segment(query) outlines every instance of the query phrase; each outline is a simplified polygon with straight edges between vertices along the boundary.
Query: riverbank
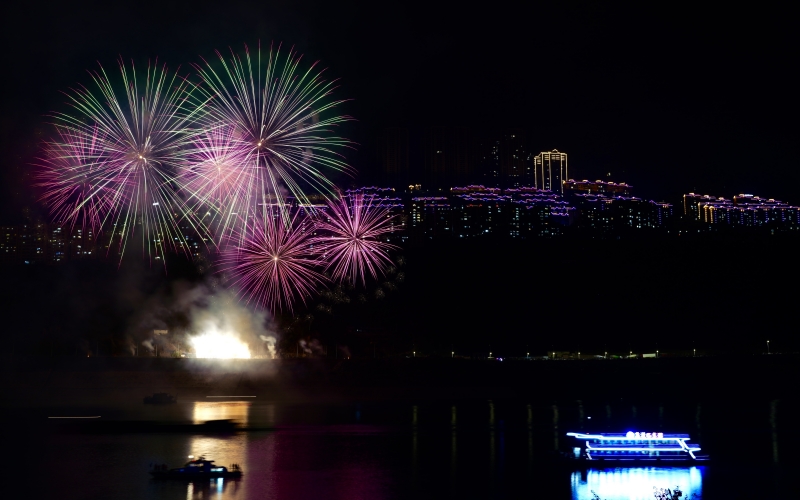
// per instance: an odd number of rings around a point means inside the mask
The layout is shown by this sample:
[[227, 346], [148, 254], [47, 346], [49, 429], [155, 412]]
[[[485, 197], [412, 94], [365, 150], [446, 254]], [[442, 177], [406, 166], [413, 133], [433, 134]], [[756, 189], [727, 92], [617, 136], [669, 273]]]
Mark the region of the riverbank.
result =
[[493, 361], [437, 358], [333, 360], [325, 359], [261, 360], [212, 360], [156, 358], [39, 358], [4, 360], [2, 374], [5, 399], [19, 403], [67, 405], [71, 402], [113, 402], [137, 400], [155, 392], [167, 392], [185, 399], [232, 395], [247, 395], [274, 401], [354, 401], [519, 398], [543, 400], [588, 399], [634, 396], [638, 399], [685, 398], [777, 398], [795, 396], [794, 384], [800, 374], [798, 356], [775, 355], [767, 356], [618, 360], [553, 361], [535, 360]]

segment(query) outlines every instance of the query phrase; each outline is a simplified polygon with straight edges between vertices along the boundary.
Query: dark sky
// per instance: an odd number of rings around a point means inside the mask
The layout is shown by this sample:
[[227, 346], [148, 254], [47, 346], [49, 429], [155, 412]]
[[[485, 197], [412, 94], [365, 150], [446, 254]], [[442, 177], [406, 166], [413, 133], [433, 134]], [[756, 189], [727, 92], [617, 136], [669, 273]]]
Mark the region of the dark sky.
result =
[[358, 119], [346, 132], [364, 146], [349, 159], [362, 172], [376, 167], [367, 152], [376, 132], [385, 126], [468, 125], [478, 127], [521, 127], [530, 131], [534, 150], [557, 148], [570, 154], [570, 167], [592, 178], [610, 171], [613, 179], [634, 184], [638, 195], [668, 200], [692, 190], [727, 196], [744, 191], [800, 204], [797, 150], [798, 35], [790, 11], [734, 7], [700, 10], [676, 6], [604, 7], [588, 1], [535, 7], [527, 2], [458, 3], [370, 1], [261, 1], [255, 2], [105, 2], [101, 4], [17, 2], [3, 11], [3, 86], [0, 125], [2, 217], [7, 218], [31, 198], [18, 179], [34, 155], [39, 140], [48, 132], [46, 113], [64, 108], [61, 91], [87, 79], [86, 71], [100, 62], [111, 68], [119, 56], [140, 61], [156, 58], [189, 71], [189, 64], [228, 46], [283, 41], [329, 69], [329, 74], [342, 79], [338, 96], [352, 99], [345, 111]]

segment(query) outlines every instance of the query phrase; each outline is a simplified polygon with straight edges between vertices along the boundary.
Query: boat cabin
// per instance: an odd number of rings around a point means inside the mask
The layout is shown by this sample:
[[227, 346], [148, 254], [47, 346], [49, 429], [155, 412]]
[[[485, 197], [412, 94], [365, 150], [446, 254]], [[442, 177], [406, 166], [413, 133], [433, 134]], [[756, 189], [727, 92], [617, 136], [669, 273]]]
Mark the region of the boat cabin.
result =
[[571, 432], [566, 434], [581, 442], [582, 446], [573, 447], [574, 458], [581, 458], [589, 461], [596, 460], [629, 460], [688, 461], [703, 460], [696, 453], [700, 451], [700, 447], [689, 442], [690, 436], [686, 434], [670, 434], [659, 432], [636, 432], [631, 431], [624, 433], [600, 433], [590, 434]]

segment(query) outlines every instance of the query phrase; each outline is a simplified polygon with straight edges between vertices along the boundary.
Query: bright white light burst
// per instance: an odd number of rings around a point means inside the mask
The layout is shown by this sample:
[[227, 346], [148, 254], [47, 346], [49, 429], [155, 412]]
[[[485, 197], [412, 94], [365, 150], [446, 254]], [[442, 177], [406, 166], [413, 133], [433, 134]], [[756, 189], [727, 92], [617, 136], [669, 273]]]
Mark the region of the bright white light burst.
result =
[[195, 350], [197, 358], [236, 359], [250, 359], [251, 355], [248, 344], [242, 342], [239, 338], [232, 334], [213, 331], [191, 338], [191, 342]]

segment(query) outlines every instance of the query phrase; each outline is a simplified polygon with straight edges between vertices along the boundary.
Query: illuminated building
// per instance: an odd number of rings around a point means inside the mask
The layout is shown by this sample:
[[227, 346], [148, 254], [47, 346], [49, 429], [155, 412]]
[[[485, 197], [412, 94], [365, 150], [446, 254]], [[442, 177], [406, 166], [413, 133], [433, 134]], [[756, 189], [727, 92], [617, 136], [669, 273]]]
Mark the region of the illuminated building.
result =
[[500, 181], [500, 148], [501, 142], [499, 137], [494, 134], [485, 134], [478, 140], [478, 162], [481, 175], [487, 183], [497, 185]]
[[601, 234], [614, 234], [631, 230], [665, 228], [672, 220], [672, 205], [664, 202], [647, 201], [637, 197], [621, 196], [607, 196], [602, 194], [576, 193], [571, 200], [579, 212], [578, 228], [588, 229]]
[[0, 229], [0, 258], [5, 263], [15, 263], [19, 255], [20, 251], [18, 234], [19, 226], [2, 226]]
[[599, 180], [593, 182], [588, 180], [576, 181], [572, 179], [568, 179], [564, 184], [564, 193], [585, 193], [611, 195], [627, 196], [631, 195], [632, 186], [625, 183], [606, 182]]
[[564, 183], [568, 178], [568, 169], [567, 154], [554, 149], [549, 152], [542, 152], [534, 158], [534, 184], [536, 188], [560, 193], [564, 194]]
[[404, 242], [408, 239], [407, 228], [408, 218], [405, 213], [405, 205], [402, 199], [396, 192], [394, 188], [371, 186], [345, 190], [342, 194], [349, 198], [357, 194], [360, 194], [366, 197], [370, 197], [372, 206], [389, 209], [389, 216], [393, 216], [389, 226], [390, 230], [387, 241], [395, 243], [400, 243]]
[[[90, 228], [84, 229], [75, 228], [73, 231], [69, 239], [69, 246], [68, 250], [69, 254], [69, 258], [76, 259], [81, 259], [90, 258], [93, 254], [95, 250], [95, 244], [93, 231]], [[60, 233], [61, 228], [58, 229]]]
[[[476, 165], [483, 183], [493, 186], [517, 187], [521, 185], [533, 183], [533, 158], [527, 143], [527, 136], [525, 131], [520, 129], [508, 129], [504, 130], [485, 130], [475, 136], [474, 143], [476, 150]], [[465, 180], [474, 180], [470, 178]]]
[[415, 234], [427, 239], [445, 236], [452, 233], [450, 206], [449, 200], [445, 197], [441, 196], [421, 196], [411, 198], [410, 211], [410, 228]]
[[690, 193], [683, 196], [683, 201], [684, 215], [693, 220], [701, 220], [702, 216], [701, 215], [700, 203], [717, 200], [717, 198], [706, 195], [699, 195], [694, 193]]
[[564, 227], [570, 224], [574, 216], [574, 209], [556, 194], [529, 187], [503, 189], [478, 185], [451, 188], [447, 196], [416, 196], [411, 198], [409, 207], [410, 229], [415, 236], [427, 239], [443, 237], [460, 239], [494, 237], [526, 239], [532, 237], [560, 235]]
[[778, 200], [763, 198], [749, 194], [739, 194], [730, 199], [690, 193], [684, 196], [684, 214], [691, 220], [708, 224], [710, 228], [715, 225], [724, 225], [746, 227], [767, 227], [777, 229], [788, 229], [793, 230], [800, 229], [800, 207], [792, 206]]
[[0, 228], [0, 261], [11, 264], [25, 264], [44, 263], [59, 264], [71, 259], [94, 257], [96, 243], [91, 229], [75, 229], [69, 234], [66, 228], [59, 224], [51, 225], [37, 222], [4, 227]]
[[454, 217], [454, 234], [457, 238], [495, 236], [525, 239], [531, 237], [561, 235], [563, 227], [570, 224], [574, 213], [573, 209], [557, 194], [528, 187], [502, 189], [473, 185], [472, 186], [451, 188], [451, 200]]
[[525, 132], [521, 130], [508, 130], [503, 133], [501, 137], [500, 148], [500, 173], [503, 185], [517, 187], [522, 184], [532, 181], [532, 166], [533, 168], [532, 156], [526, 147], [525, 138]]

